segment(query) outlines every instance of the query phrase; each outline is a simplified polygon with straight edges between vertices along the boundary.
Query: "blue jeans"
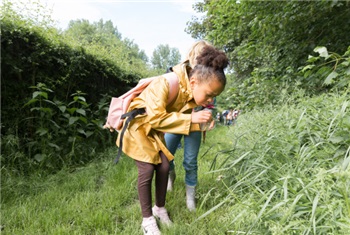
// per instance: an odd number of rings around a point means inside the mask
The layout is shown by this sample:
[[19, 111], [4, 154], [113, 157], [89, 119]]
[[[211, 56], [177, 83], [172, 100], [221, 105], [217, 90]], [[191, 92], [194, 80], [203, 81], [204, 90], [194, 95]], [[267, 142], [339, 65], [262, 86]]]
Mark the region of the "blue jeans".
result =
[[[198, 168], [197, 159], [200, 146], [201, 142], [201, 136], [202, 132], [198, 131], [196, 132], [192, 132], [188, 135], [176, 134], [166, 133], [165, 136], [166, 145], [170, 152], [174, 155], [181, 140], [182, 136], [184, 136], [184, 156], [183, 165], [186, 173], [185, 176], [185, 181], [186, 185], [191, 186], [197, 186], [197, 177], [198, 179], [197, 172]], [[170, 161], [170, 170], [174, 170], [175, 164], [174, 166], [174, 161]]]

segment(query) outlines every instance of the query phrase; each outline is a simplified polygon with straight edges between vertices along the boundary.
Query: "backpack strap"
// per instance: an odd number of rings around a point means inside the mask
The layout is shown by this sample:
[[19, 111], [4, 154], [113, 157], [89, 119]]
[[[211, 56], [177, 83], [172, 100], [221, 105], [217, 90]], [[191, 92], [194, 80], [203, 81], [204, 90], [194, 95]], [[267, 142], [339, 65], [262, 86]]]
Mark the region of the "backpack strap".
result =
[[141, 109], [135, 109], [129, 112], [122, 115], [121, 118], [122, 119], [123, 119], [127, 118], [123, 127], [120, 133], [119, 149], [118, 150], [117, 156], [114, 161], [115, 164], [117, 164], [121, 155], [122, 151], [123, 143], [123, 139], [124, 133], [130, 122], [130, 121], [134, 119], [137, 115], [145, 113], [145, 109], [143, 108], [139, 108]]
[[169, 84], [169, 94], [167, 104], [168, 105], [174, 102], [178, 94], [179, 88], [179, 79], [174, 71], [163, 75], [167, 80]]
[[[132, 120], [138, 115], [145, 113], [145, 108], [141, 108], [139, 109], [135, 109], [122, 115], [120, 119], [124, 119], [126, 118], [124, 125], [120, 133], [119, 143], [119, 147], [117, 155], [114, 161], [115, 164], [117, 164], [120, 158], [122, 152], [123, 140], [124, 133], [128, 126], [131, 120]], [[179, 80], [177, 76], [174, 72], [172, 72], [164, 75], [164, 76], [167, 80], [169, 83], [169, 94], [168, 98], [167, 105], [173, 103], [175, 100], [177, 96], [179, 88]]]

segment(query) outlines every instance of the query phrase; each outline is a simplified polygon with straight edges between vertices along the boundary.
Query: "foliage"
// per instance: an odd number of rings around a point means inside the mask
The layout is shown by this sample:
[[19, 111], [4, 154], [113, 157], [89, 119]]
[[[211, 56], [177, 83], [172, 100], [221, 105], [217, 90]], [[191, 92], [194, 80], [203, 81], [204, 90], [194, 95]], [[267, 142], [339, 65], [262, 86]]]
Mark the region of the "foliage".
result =
[[146, 77], [149, 73], [147, 64], [148, 58], [143, 50], [140, 51], [138, 45], [129, 40], [128, 38], [122, 39], [121, 33], [117, 29], [110, 20], [103, 22], [103, 18], [97, 22], [91, 23], [87, 20], [81, 19], [83, 20], [74, 20], [70, 21], [68, 29], [63, 32], [64, 40], [73, 42], [78, 46], [83, 46], [87, 52], [97, 57], [105, 58], [115, 64], [127, 71], [132, 71], [133, 73], [140, 74]]
[[[133, 59], [137, 56], [142, 56], [142, 52], [138, 53], [138, 46], [127, 40], [121, 42], [118, 33], [110, 22], [97, 22], [89, 28], [95, 29], [94, 40], [101, 39], [106, 41], [91, 44], [78, 42], [68, 35], [64, 36], [53, 27], [50, 20], [45, 20], [46, 15], [42, 15], [40, 10], [35, 18], [31, 20], [17, 12], [13, 2], [4, 1], [2, 8], [1, 37], [1, 63], [2, 67], [1, 86], [2, 113], [1, 128], [1, 161], [4, 166], [12, 168], [21, 173], [27, 173], [36, 168], [56, 170], [65, 165], [83, 163], [90, 160], [97, 151], [101, 151], [105, 143], [113, 144], [110, 134], [101, 128], [107, 114], [106, 105], [108, 105], [109, 97], [124, 93], [142, 77], [146, 76], [140, 68], [147, 68], [146, 63], [141, 58]], [[127, 60], [122, 56], [122, 63], [129, 63], [129, 67], [119, 63], [120, 53], [124, 56], [128, 55], [131, 60]], [[134, 67], [128, 62], [135, 62]], [[110, 51], [106, 45], [110, 43]], [[115, 49], [115, 53], [110, 52]]]
[[299, 83], [306, 88], [310, 88], [314, 90], [322, 89], [323, 90], [337, 91], [342, 90], [349, 88], [350, 82], [350, 45], [348, 49], [342, 57], [336, 53], [332, 52], [328, 52], [327, 48], [323, 47], [317, 47], [313, 50], [318, 53], [318, 56], [309, 56], [308, 61], [308, 65], [302, 67], [300, 72], [303, 76], [302, 81]]
[[[210, 41], [215, 45], [225, 50], [229, 56], [233, 74], [236, 81], [232, 89], [228, 90], [229, 102], [239, 104], [246, 109], [280, 102], [282, 96], [296, 92], [316, 95], [329, 90], [338, 83], [336, 82], [323, 86], [316, 74], [310, 76], [312, 71], [308, 72], [307, 78], [303, 79], [299, 73], [299, 68], [304, 66], [308, 56], [313, 54], [316, 47], [323, 46], [335, 54], [341, 54], [348, 49], [350, 38], [350, 17], [349, 1], [241, 1], [230, 0], [226, 1], [206, 1], [195, 4], [195, 10], [206, 14], [202, 19], [195, 18], [188, 25], [186, 31], [196, 38], [204, 38]], [[334, 69], [328, 64], [327, 72]], [[343, 83], [340, 87], [346, 87]], [[347, 53], [343, 56], [348, 58]]]
[[158, 45], [156, 49], [155, 49], [153, 53], [153, 57], [151, 58], [151, 62], [154, 69], [156, 69], [160, 71], [165, 71], [169, 68], [179, 63], [181, 59], [181, 55], [178, 49], [176, 48], [170, 48], [169, 45]]
[[[230, 218], [227, 230], [256, 234], [346, 234], [350, 227], [350, 206], [348, 198], [350, 198], [349, 178], [350, 170], [350, 141], [348, 133], [350, 132], [350, 117], [349, 112], [350, 104], [349, 93], [339, 95], [333, 94], [304, 99], [297, 105], [284, 105], [280, 107], [271, 107], [246, 113], [239, 116], [237, 125], [231, 128], [225, 136], [230, 139], [232, 147], [217, 153], [212, 166], [212, 174], [218, 175], [222, 182], [227, 188], [222, 204], [218, 203], [217, 207], [229, 207], [228, 212], [225, 216]], [[206, 214], [199, 219], [205, 218]]]
[[[167, 194], [167, 208], [174, 223], [173, 228], [160, 227], [164, 234], [269, 234], [273, 235], [310, 234], [324, 235], [328, 234], [347, 235], [350, 228], [350, 155], [350, 144], [348, 136], [350, 129], [349, 110], [350, 106], [349, 93], [341, 95], [335, 94], [322, 95], [312, 98], [305, 98], [295, 105], [288, 104], [242, 113], [234, 126], [227, 127], [219, 125], [212, 131], [208, 132], [206, 142], [200, 147], [199, 162], [199, 184], [197, 188], [197, 211], [193, 214], [186, 209], [185, 194], [184, 169], [181, 163], [183, 159], [183, 149], [178, 150], [175, 157], [177, 173], [174, 190]], [[7, 169], [2, 168], [1, 176], [2, 194], [1, 200], [4, 219], [1, 225], [4, 233], [15, 234], [73, 234], [142, 234], [139, 225], [142, 220], [137, 193], [137, 170], [132, 159], [123, 156], [117, 166], [113, 165], [112, 160], [118, 149], [114, 147], [102, 153], [107, 159], [99, 159], [75, 170], [65, 169], [51, 175], [33, 174], [29, 176], [15, 176]]]
[[236, 73], [242, 76], [247, 75], [256, 67], [273, 67], [282, 71], [289, 66], [296, 68], [303, 64], [305, 58], [317, 45], [324, 45], [332, 51], [345, 51], [348, 45], [350, 24], [348, 17], [350, 10], [348, 1], [292, 1], [288, 2], [270, 1], [230, 1], [206, 1], [202, 3], [197, 3], [196, 11], [205, 12], [206, 16], [201, 21], [197, 19], [190, 23], [186, 31], [198, 38], [201, 34], [216, 45], [222, 47], [230, 54], [230, 58]]
[[34, 91], [30, 100], [23, 106], [22, 110], [25, 114], [30, 109], [30, 114], [21, 120], [21, 126], [25, 135], [21, 139], [19, 134], [9, 134], [3, 137], [1, 159], [2, 165], [15, 170], [22, 174], [28, 174], [38, 168], [43, 170], [48, 169], [52, 172], [56, 171], [64, 166], [69, 167], [85, 162], [87, 162], [96, 157], [97, 152], [103, 151], [108, 146], [111, 141], [112, 136], [102, 128], [104, 118], [107, 113], [108, 103], [105, 97], [100, 101], [96, 110], [91, 110], [90, 105], [86, 101], [85, 94], [79, 91], [71, 95], [72, 100], [67, 103], [52, 97], [53, 91], [41, 82], [37, 86], [31, 86]]
[[[227, 98], [228, 102], [243, 109], [251, 109], [255, 107], [262, 107], [266, 105], [275, 105], [287, 102], [299, 102], [305, 95], [309, 96], [318, 95], [327, 92], [344, 92], [349, 89], [350, 81], [350, 65], [349, 61], [350, 57], [350, 48], [341, 56], [333, 52], [328, 52], [327, 48], [323, 47], [318, 47], [314, 49], [314, 55], [310, 55], [305, 65], [300, 67], [296, 71], [289, 67], [286, 69], [285, 74], [281, 77], [277, 77], [274, 68], [255, 68], [250, 77], [245, 79], [239, 79], [233, 74], [228, 76], [232, 85], [228, 86], [224, 94]], [[295, 100], [290, 100], [292, 96]]]

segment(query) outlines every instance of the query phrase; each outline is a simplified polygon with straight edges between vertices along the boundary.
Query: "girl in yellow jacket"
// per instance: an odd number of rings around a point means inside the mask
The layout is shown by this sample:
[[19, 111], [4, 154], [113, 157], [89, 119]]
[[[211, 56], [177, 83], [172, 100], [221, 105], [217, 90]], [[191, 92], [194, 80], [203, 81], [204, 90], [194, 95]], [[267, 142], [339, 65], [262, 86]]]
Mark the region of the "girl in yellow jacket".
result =
[[[226, 84], [226, 79], [224, 71], [228, 64], [228, 59], [224, 52], [218, 50], [213, 47], [205, 47], [197, 58], [197, 65], [193, 68], [190, 67], [187, 61], [173, 67], [173, 72], [169, 75], [178, 77], [178, 89], [177, 96], [168, 104], [169, 88], [169, 84], [165, 76], [159, 76], [147, 86], [143, 92], [131, 102], [128, 112], [135, 109], [145, 108], [146, 113], [137, 116], [130, 122], [124, 133], [122, 149], [125, 154], [134, 159], [138, 169], [138, 191], [143, 219], [141, 226], [145, 234], [161, 234], [154, 217], [158, 218], [160, 222], [168, 226], [172, 224], [165, 207], [165, 203], [169, 170], [169, 161], [173, 160], [174, 156], [170, 153], [165, 144], [164, 133], [171, 133], [188, 135], [192, 131], [199, 131], [199, 123], [206, 123], [212, 120], [211, 112], [206, 111], [192, 112], [192, 109], [197, 106], [205, 106], [212, 103], [214, 98], [222, 92]], [[155, 205], [152, 209], [152, 194], [151, 190], [154, 171], [156, 175], [155, 184]], [[118, 136], [117, 145], [118, 145], [120, 136]]]

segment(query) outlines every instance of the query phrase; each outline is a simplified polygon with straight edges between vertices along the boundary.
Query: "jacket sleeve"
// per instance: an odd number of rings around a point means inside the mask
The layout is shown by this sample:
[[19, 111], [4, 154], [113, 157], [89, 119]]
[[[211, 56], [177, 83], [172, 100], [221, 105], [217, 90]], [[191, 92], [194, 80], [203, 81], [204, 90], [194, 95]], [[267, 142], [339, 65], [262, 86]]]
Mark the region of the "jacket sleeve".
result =
[[[160, 78], [155, 80], [143, 91], [139, 97], [141, 99], [143, 99], [147, 114], [146, 121], [150, 124], [152, 129], [163, 132], [188, 135], [191, 129], [191, 113], [187, 114], [178, 112], [167, 112], [166, 108], [169, 92], [169, 87], [168, 83], [165, 78]], [[182, 107], [181, 104], [174, 104], [179, 107], [179, 112]]]

